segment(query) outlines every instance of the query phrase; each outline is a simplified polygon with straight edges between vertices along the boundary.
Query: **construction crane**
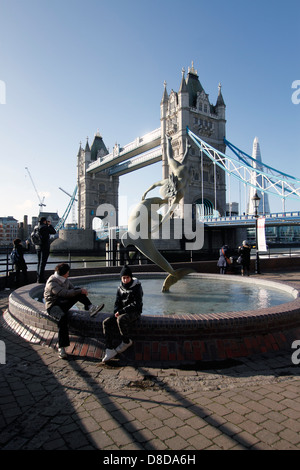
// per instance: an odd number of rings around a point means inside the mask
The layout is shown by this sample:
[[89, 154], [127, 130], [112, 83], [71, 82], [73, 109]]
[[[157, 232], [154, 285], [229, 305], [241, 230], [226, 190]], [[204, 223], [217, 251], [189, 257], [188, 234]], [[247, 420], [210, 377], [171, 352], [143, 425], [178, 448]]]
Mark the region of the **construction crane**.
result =
[[32, 183], [36, 193], [39, 200], [39, 204], [40, 210], [39, 208], [39, 213], [41, 212], [43, 205], [45, 208], [46, 204], [44, 204], [44, 201], [45, 197], [43, 197], [42, 201], [41, 199], [35, 185], [29, 170], [28, 167], [25, 167], [25, 168], [27, 171]]

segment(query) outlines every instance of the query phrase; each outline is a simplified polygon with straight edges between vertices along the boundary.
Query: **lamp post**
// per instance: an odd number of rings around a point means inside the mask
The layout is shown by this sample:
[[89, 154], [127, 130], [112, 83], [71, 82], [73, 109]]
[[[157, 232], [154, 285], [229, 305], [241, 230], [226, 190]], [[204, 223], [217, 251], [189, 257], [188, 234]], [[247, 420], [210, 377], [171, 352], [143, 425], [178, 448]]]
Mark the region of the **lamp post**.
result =
[[255, 268], [255, 272], [256, 274], [260, 274], [260, 264], [258, 246], [258, 209], [260, 201], [261, 198], [258, 196], [257, 191], [256, 191], [252, 199], [254, 205], [255, 211], [256, 227], [255, 225], [256, 231], [255, 229], [256, 239], [256, 253]]

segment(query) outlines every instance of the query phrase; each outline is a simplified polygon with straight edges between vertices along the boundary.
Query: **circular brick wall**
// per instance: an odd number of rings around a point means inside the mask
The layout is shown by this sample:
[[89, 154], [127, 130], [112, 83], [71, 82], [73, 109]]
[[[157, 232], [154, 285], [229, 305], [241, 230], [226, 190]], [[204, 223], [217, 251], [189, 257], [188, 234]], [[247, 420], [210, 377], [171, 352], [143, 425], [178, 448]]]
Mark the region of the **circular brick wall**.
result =
[[[287, 347], [285, 331], [296, 331], [300, 326], [300, 301], [299, 292], [293, 287], [285, 283], [279, 283], [258, 278], [246, 278], [227, 275], [222, 276], [222, 280], [263, 285], [283, 290], [293, 295], [294, 300], [272, 307], [259, 310], [251, 310], [236, 312], [213, 313], [197, 315], [189, 314], [184, 315], [154, 316], [142, 315], [140, 319], [135, 326], [133, 338], [134, 346], [128, 350], [127, 354], [136, 360], [165, 361], [198, 360], [213, 360], [231, 357], [245, 356], [258, 352], [278, 349], [283, 346]], [[42, 302], [36, 300], [44, 287], [38, 284], [32, 284], [15, 290], [9, 297], [9, 312], [12, 317], [24, 325], [47, 331], [57, 331], [57, 324], [49, 317]], [[70, 332], [82, 337], [95, 338], [103, 344], [102, 322], [110, 313], [102, 312], [92, 319], [85, 311], [72, 310], [70, 316]], [[76, 281], [82, 281], [96, 279], [117, 279], [120, 275], [112, 274], [76, 277]], [[201, 278], [209, 277], [213, 280], [221, 279], [219, 275], [209, 274], [190, 274], [189, 276]], [[142, 278], [153, 277], [153, 273], [143, 273]], [[165, 273], [156, 273], [157, 277], [165, 278]]]

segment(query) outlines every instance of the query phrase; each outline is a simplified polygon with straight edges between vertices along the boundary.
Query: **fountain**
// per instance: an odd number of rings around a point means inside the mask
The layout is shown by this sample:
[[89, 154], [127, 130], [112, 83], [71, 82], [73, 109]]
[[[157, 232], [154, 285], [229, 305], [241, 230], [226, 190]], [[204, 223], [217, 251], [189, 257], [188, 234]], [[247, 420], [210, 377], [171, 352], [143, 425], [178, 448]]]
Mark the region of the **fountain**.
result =
[[[176, 363], [183, 361], [209, 361], [248, 356], [258, 353], [291, 348], [292, 341], [300, 325], [300, 299], [298, 291], [287, 284], [255, 278], [246, 278], [229, 275], [224, 276], [194, 273], [186, 276], [185, 282], [196, 281], [199, 285], [207, 279], [215, 288], [215, 292], [220, 292], [218, 282], [223, 287], [226, 282], [229, 289], [245, 288], [245, 295], [251, 291], [263, 292], [260, 308], [251, 308], [235, 311], [219, 311], [214, 300], [214, 311], [203, 313], [190, 313], [188, 301], [185, 312], [175, 313], [147, 312], [147, 294], [145, 298], [145, 310], [134, 330], [134, 345], [126, 352], [126, 356], [136, 361], [172, 361]], [[46, 341], [50, 334], [56, 335], [57, 327], [45, 310], [41, 301], [43, 288], [40, 284], [32, 284], [18, 289], [11, 294], [9, 300], [9, 308], [4, 317], [5, 321], [15, 329], [26, 325], [27, 337], [38, 338], [39, 341]], [[70, 316], [70, 332], [77, 337], [84, 337], [86, 342], [92, 341], [102, 348], [102, 320], [112, 312], [106, 308], [94, 318], [89, 318], [84, 311], [73, 309]], [[98, 288], [119, 282], [119, 274], [102, 274], [104, 275], [75, 277], [72, 282], [88, 285], [92, 296], [101, 294], [96, 292]], [[161, 295], [166, 303], [174, 294], [170, 292], [162, 294], [159, 290], [159, 285], [164, 277], [163, 273], [145, 273], [138, 274], [145, 291], [147, 283], [155, 281], [157, 286], [156, 296]], [[276, 294], [275, 303], [264, 303], [272, 293]], [[115, 288], [111, 290], [115, 295]]]
[[[188, 144], [181, 164], [174, 159], [172, 153], [171, 139], [167, 137], [168, 145], [168, 163], [172, 172], [168, 178], [153, 184], [144, 194], [139, 204], [130, 217], [128, 223], [128, 231], [122, 239], [125, 246], [132, 244], [168, 275], [163, 282], [162, 292], [146, 282], [153, 280], [160, 283], [165, 273], [143, 273], [140, 277], [145, 295], [144, 313], [135, 325], [132, 338], [134, 342], [133, 347], [126, 351], [126, 356], [136, 361], [207, 361], [246, 356], [286, 348], [290, 349], [297, 327], [299, 334], [300, 316], [300, 303], [299, 292], [289, 285], [255, 278], [245, 278], [236, 276], [192, 273], [191, 269], [174, 269], [155, 247], [154, 235], [171, 216], [183, 196], [189, 181], [190, 172], [186, 162], [189, 150]], [[26, 326], [28, 335], [34, 338], [49, 338], [49, 332], [57, 333], [57, 326], [44, 309], [42, 298], [43, 287], [39, 285], [30, 285], [18, 289], [10, 295], [8, 312], [5, 313], [5, 320], [15, 328], [19, 325]], [[105, 309], [93, 319], [84, 312], [73, 308], [70, 315], [70, 331], [88, 341], [92, 339], [101, 348], [103, 344], [102, 322], [112, 311], [112, 303], [115, 297], [116, 285], [120, 280], [118, 273], [105, 275], [77, 277], [73, 282], [93, 285], [96, 280], [98, 288], [105, 286], [103, 292], [108, 292], [107, 298], [98, 292], [101, 297], [98, 301], [106, 304]], [[158, 215], [157, 224], [153, 224], [152, 205], [160, 207], [166, 205], [168, 209], [164, 216]], [[159, 186], [161, 197], [145, 198], [149, 191]], [[144, 236], [137, 236], [137, 227], [147, 227]], [[208, 291], [208, 286], [214, 286], [208, 302], [204, 304]], [[234, 306], [225, 307], [229, 298], [234, 299]], [[265, 303], [272, 297], [271, 292], [276, 294], [276, 301]], [[238, 302], [242, 286], [245, 292]], [[94, 287], [90, 287], [90, 296], [92, 297]], [[257, 299], [261, 302], [257, 304], [252, 299]], [[250, 295], [250, 305], [246, 298]], [[193, 291], [189, 290], [193, 283]]]

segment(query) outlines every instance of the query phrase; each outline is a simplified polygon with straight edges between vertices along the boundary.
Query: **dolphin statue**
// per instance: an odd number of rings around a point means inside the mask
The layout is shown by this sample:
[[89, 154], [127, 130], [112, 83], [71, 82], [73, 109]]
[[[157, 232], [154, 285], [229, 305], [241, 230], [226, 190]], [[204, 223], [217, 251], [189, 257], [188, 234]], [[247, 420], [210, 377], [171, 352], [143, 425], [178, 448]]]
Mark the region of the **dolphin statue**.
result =
[[[142, 199], [135, 209], [130, 215], [128, 221], [128, 231], [122, 236], [121, 240], [124, 246], [134, 245], [140, 252], [169, 274], [163, 283], [162, 292], [168, 292], [171, 286], [181, 279], [185, 275], [195, 270], [183, 268], [174, 270], [168, 261], [162, 255], [155, 246], [152, 236], [163, 224], [167, 220], [171, 217], [178, 203], [184, 195], [184, 191], [190, 180], [190, 173], [185, 161], [190, 148], [187, 141], [185, 154], [181, 164], [173, 158], [171, 143], [171, 138], [167, 136], [168, 142], [167, 153], [169, 165], [172, 171], [168, 178], [153, 184], [143, 195]], [[164, 216], [156, 213], [155, 217], [155, 221], [153, 221], [152, 212], [153, 207], [161, 207], [168, 204], [169, 208]], [[160, 193], [162, 197], [158, 197], [146, 198], [147, 193], [161, 185]], [[157, 222], [158, 215], [158, 222], [155, 226], [153, 222]], [[139, 225], [140, 231], [136, 232]]]
[[[134, 245], [139, 251], [163, 270], [169, 273], [163, 284], [162, 292], [168, 292], [171, 286], [181, 279], [185, 275], [194, 271], [195, 270], [183, 268], [174, 270], [170, 264], [158, 250], [155, 245], [154, 241], [151, 237], [155, 230], [148, 231], [148, 236], [143, 237], [137, 236], [136, 227], [137, 229], [137, 216], [141, 225], [143, 223], [151, 228], [151, 202], [156, 198], [152, 198], [140, 202], [136, 207], [128, 221], [128, 231], [122, 236], [121, 240], [124, 246]], [[147, 214], [147, 221], [139, 216], [142, 213]]]

